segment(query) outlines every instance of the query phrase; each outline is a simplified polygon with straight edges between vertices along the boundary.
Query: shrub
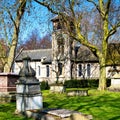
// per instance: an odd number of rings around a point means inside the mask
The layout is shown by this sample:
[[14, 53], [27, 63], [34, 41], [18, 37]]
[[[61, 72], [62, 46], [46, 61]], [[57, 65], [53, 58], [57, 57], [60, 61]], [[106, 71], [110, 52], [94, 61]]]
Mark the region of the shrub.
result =
[[64, 86], [65, 84], [66, 88], [84, 88], [89, 86], [86, 84], [88, 84], [87, 80], [76, 80], [72, 79], [74, 80], [69, 80], [65, 81]]
[[[98, 87], [99, 83], [99, 79], [87, 79], [77, 80], [74, 79], [70, 80], [66, 80], [64, 84], [66, 87], [67, 88], [87, 88], [85, 87], [89, 88], [93, 88], [96, 87], [94, 88]], [[107, 87], [109, 87], [111, 83], [111, 80], [109, 79], [107, 79]]]
[[48, 90], [49, 88], [48, 82], [46, 81], [42, 81], [40, 85], [41, 90]]

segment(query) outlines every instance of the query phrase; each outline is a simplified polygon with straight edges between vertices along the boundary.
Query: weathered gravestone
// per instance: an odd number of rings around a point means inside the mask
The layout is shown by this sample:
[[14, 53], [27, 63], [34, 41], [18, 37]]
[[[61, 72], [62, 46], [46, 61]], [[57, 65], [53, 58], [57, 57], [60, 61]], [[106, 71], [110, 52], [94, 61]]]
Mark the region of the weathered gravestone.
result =
[[120, 91], [120, 73], [117, 73], [117, 71], [111, 79], [111, 86], [107, 89], [111, 91], [117, 91], [115, 92]]
[[16, 84], [16, 110], [18, 113], [22, 113], [22, 112], [26, 113], [26, 111], [31, 110], [39, 110], [43, 108], [42, 95], [40, 91], [40, 83], [38, 79], [36, 79], [35, 74], [36, 74], [34, 70], [33, 70], [29, 64], [30, 60], [30, 57], [26, 56], [28, 57], [23, 58], [23, 68], [20, 70], [19, 74], [20, 78], [18, 80]]

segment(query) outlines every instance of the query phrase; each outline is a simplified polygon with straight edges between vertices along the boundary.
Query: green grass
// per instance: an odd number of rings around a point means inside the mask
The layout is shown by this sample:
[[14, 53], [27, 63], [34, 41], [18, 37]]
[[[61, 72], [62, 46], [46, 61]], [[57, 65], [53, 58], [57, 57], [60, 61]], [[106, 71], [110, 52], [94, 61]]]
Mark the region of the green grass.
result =
[[120, 93], [109, 92], [107, 91], [102, 92], [95, 90], [89, 90], [89, 96], [77, 97], [68, 97], [64, 94], [48, 94], [48, 91], [44, 91], [43, 93], [44, 99], [44, 106], [47, 108], [63, 108], [78, 111], [87, 114], [89, 114], [93, 115], [94, 120], [120, 120]]
[[[69, 97], [65, 95], [67, 94], [53, 94], [48, 91], [42, 91], [43, 95], [44, 104], [44, 108], [61, 108], [78, 111], [86, 114], [90, 114], [93, 115], [94, 120], [120, 120], [120, 94], [119, 92], [117, 93], [107, 91], [101, 92], [94, 89], [95, 90], [89, 90], [89, 96], [77, 97], [79, 96], [73, 97]], [[31, 120], [24, 117], [19, 115], [19, 116], [14, 114], [14, 113], [16, 107], [15, 103], [7, 103], [5, 104], [0, 104], [0, 120]]]
[[0, 120], [31, 120], [29, 119], [28, 119], [25, 117], [21, 115], [16, 115], [15, 112], [16, 106], [15, 102], [13, 103], [7, 103], [1, 104], [0, 102]]

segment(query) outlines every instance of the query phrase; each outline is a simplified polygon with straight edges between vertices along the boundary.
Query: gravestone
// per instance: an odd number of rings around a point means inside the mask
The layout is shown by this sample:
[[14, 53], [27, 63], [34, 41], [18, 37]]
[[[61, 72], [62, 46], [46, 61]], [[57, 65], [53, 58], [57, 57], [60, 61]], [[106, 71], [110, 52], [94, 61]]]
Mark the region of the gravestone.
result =
[[111, 85], [108, 89], [108, 90], [113, 91], [120, 91], [120, 73], [117, 73], [117, 71], [111, 79]]
[[24, 113], [29, 110], [39, 110], [43, 108], [42, 95], [40, 89], [40, 83], [38, 79], [36, 79], [35, 74], [36, 74], [34, 70], [33, 70], [29, 64], [30, 62], [30, 57], [26, 56], [28, 57], [23, 58], [23, 68], [20, 70], [19, 75], [20, 77], [16, 83], [16, 110], [19, 113], [24, 112]]

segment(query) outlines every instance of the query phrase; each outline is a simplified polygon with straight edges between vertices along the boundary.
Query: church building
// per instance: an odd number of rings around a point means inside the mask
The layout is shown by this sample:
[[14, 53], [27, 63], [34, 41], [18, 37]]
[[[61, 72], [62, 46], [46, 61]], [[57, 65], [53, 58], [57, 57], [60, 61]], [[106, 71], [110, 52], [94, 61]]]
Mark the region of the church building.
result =
[[[76, 79], [95, 79], [99, 78], [99, 62], [97, 57], [86, 47], [71, 39], [67, 33], [65, 31], [63, 26], [62, 28], [59, 20], [58, 17], [56, 17], [52, 19], [53, 26], [52, 39], [52, 47], [51, 49], [47, 49], [27, 50], [23, 50], [20, 55], [16, 58], [15, 63], [14, 73], [19, 73], [23, 63], [22, 62], [22, 58], [26, 57], [24, 56], [29, 56], [31, 59], [30, 65], [36, 72], [36, 77], [41, 81], [48, 81], [48, 83], [53, 83], [57, 80], [60, 82], [64, 82], [65, 80]], [[107, 73], [107, 77], [111, 76], [110, 75], [109, 71], [110, 67], [107, 67], [106, 69]]]

